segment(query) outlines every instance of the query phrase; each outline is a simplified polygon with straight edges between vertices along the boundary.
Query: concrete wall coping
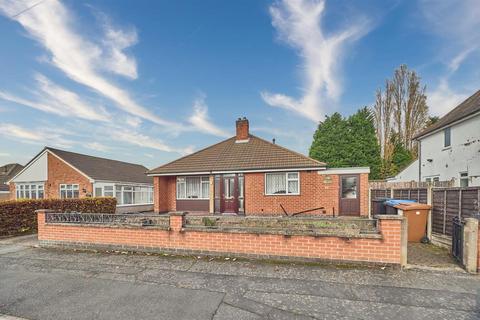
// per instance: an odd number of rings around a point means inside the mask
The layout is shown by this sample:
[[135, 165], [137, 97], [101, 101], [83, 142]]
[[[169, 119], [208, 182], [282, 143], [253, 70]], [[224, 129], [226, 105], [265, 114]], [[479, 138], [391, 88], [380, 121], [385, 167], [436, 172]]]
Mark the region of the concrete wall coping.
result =
[[405, 218], [404, 216], [396, 215], [375, 215], [374, 218], [380, 220], [404, 220]]
[[255, 234], [259, 235], [264, 234], [290, 236], [301, 236], [324, 237], [344, 238], [349, 239], [357, 238], [376, 239], [381, 239], [384, 237], [379, 233], [365, 233], [351, 234], [338, 232], [334, 233], [323, 232], [319, 232], [308, 230], [290, 230], [286, 229], [264, 228], [255, 228], [221, 227], [215, 228], [209, 227], [191, 226], [186, 227], [182, 227], [182, 231], [195, 231], [199, 232], [222, 233], [234, 233]]
[[187, 214], [187, 212], [179, 211], [175, 211], [177, 212], [171, 212], [170, 211], [169, 216], [186, 216]]

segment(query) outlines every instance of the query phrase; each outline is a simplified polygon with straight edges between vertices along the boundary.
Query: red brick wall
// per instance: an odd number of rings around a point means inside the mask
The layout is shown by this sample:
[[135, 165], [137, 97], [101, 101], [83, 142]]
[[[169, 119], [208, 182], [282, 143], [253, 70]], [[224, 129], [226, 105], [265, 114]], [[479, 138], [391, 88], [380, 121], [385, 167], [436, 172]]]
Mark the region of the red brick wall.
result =
[[217, 232], [207, 232], [182, 230], [182, 216], [170, 216], [171, 231], [155, 229], [135, 228], [118, 228], [56, 224], [45, 224], [44, 212], [38, 212], [38, 239], [42, 241], [56, 241], [105, 245], [115, 245], [134, 246], [172, 250], [173, 249], [192, 251], [197, 253], [214, 252], [225, 254], [253, 255], [320, 259], [342, 261], [350, 261], [401, 264], [401, 226], [402, 220], [398, 219], [379, 220], [379, 227], [383, 239], [361, 238], [349, 239], [334, 237], [292, 236], [286, 237], [282, 235]]
[[45, 198], [60, 198], [60, 184], [79, 184], [79, 197], [82, 198], [87, 196], [87, 194], [93, 195], [93, 187], [91, 181], [83, 175], [62, 161], [52, 154], [48, 153], [48, 179], [45, 185]]
[[9, 187], [10, 195], [10, 199], [12, 200], [16, 199], [16, 194], [15, 183], [11, 182], [10, 181]]
[[176, 176], [155, 176], [154, 179], [154, 210], [156, 213], [167, 212], [176, 210]]
[[[337, 216], [339, 213], [339, 175], [333, 174], [330, 175], [320, 174], [316, 171], [300, 171], [300, 195], [279, 195], [271, 196], [265, 195], [265, 173], [249, 173], [245, 174], [245, 202], [246, 214], [279, 214], [283, 212], [280, 206], [280, 204], [290, 213], [321, 207], [325, 207], [326, 214], [332, 215], [334, 211]], [[368, 174], [361, 174], [359, 183], [360, 191], [360, 215], [368, 215]], [[320, 210], [313, 213], [322, 213]]]
[[[328, 175], [320, 174], [316, 171], [300, 171], [300, 195], [283, 195], [269, 196], [265, 195], [265, 173], [245, 173], [245, 204], [246, 214], [282, 214], [281, 203], [288, 213], [293, 213], [320, 207], [325, 207], [325, 213], [321, 209], [310, 213], [312, 214], [339, 214], [339, 175]], [[154, 211], [158, 212], [176, 211], [176, 177], [172, 176], [163, 176], [161, 177], [154, 177]], [[360, 215], [368, 215], [368, 174], [360, 174]]]
[[360, 205], [361, 215], [368, 216], [369, 210], [369, 178], [367, 173], [363, 173], [365, 174], [360, 174]]

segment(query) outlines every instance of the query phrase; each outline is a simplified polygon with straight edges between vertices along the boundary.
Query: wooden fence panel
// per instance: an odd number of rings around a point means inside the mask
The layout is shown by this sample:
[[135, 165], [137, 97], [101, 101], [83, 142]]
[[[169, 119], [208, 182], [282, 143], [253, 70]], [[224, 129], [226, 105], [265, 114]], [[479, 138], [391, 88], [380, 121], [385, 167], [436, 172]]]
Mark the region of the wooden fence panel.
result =
[[467, 218], [468, 217], [479, 217], [479, 199], [480, 195], [478, 187], [469, 187], [467, 188], [449, 188], [433, 189], [432, 229], [433, 232], [443, 234], [448, 236], [452, 236], [452, 219], [455, 217]]
[[[480, 212], [479, 206], [480, 198], [480, 187], [455, 188], [451, 187], [443, 188], [438, 188], [434, 187], [432, 190], [432, 232], [448, 236], [452, 235], [452, 219], [455, 217], [467, 218], [465, 217], [480, 217]], [[380, 198], [410, 199], [422, 203], [428, 203], [428, 188], [421, 186], [414, 188], [395, 188], [393, 185], [392, 188], [383, 188], [371, 189], [371, 199], [374, 200]]]
[[444, 198], [444, 194], [446, 193], [439, 191], [433, 191], [432, 198], [432, 232], [443, 234], [444, 234], [444, 203], [445, 205]]

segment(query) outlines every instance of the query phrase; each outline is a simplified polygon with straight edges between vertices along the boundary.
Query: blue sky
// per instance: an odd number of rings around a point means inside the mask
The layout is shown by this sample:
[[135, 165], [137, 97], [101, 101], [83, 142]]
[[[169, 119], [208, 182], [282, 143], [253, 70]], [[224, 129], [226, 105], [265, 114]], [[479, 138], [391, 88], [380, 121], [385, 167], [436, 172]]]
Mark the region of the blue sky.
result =
[[365, 105], [372, 105], [375, 92], [401, 63], [405, 63], [418, 72], [426, 86], [431, 114], [441, 115], [479, 89], [480, 79], [480, 7], [477, 0], [453, 1], [322, 1], [318, 0], [240, 1], [74, 1], [36, 0], [22, 1], [0, 0], [0, 164], [12, 162], [25, 163], [46, 145], [88, 154], [144, 164], [152, 168], [233, 135], [235, 118], [248, 116], [252, 133], [270, 140], [274, 136], [278, 143], [306, 154], [317, 122], [335, 111], [348, 115]]

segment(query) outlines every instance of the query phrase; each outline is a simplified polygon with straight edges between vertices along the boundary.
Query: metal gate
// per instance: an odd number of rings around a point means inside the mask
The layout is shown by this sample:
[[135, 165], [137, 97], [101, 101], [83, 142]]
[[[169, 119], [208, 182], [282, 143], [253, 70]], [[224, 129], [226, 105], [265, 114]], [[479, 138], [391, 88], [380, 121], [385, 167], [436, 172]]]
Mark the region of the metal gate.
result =
[[464, 224], [461, 219], [462, 218], [456, 217], [455, 216], [452, 220], [452, 255], [462, 266], [463, 264], [463, 234]]

